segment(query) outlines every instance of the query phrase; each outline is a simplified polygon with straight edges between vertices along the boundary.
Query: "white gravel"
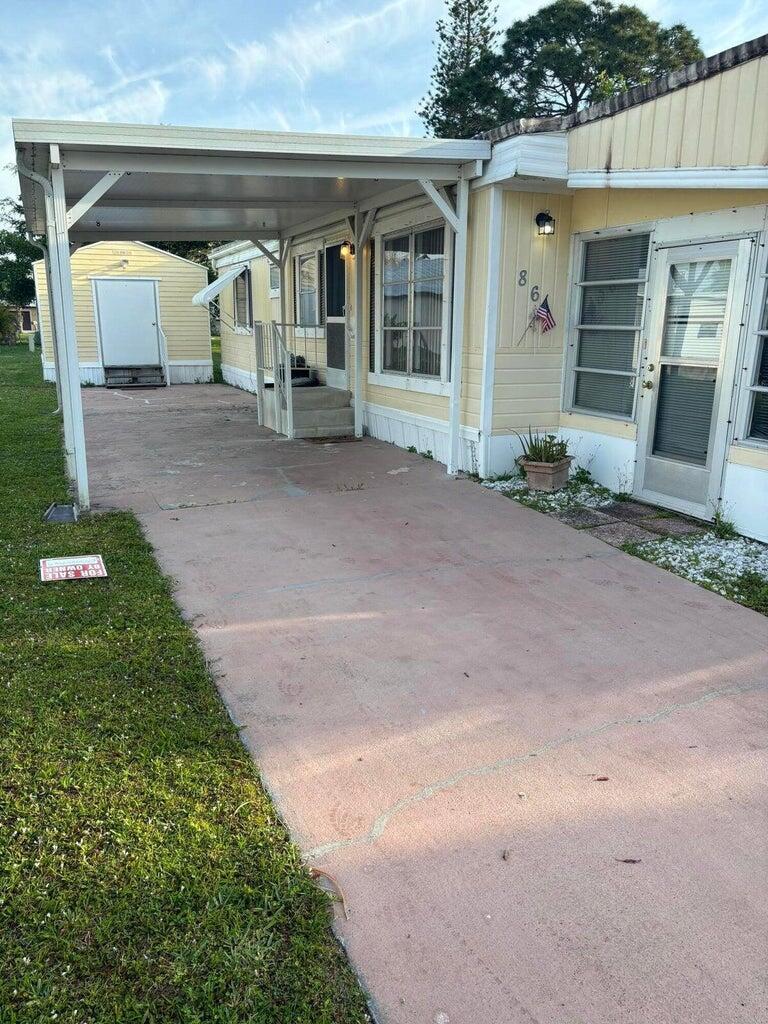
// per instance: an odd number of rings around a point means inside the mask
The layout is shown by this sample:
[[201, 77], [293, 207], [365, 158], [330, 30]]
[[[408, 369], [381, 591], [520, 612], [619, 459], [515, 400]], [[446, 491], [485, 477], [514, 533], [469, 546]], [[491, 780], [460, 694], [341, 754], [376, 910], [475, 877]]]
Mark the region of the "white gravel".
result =
[[686, 538], [669, 538], [659, 542], [649, 542], [639, 545], [636, 550], [645, 558], [694, 582], [705, 585], [724, 596], [738, 597], [737, 580], [743, 574], [751, 571], [768, 579], [768, 547], [757, 542], [742, 538], [722, 540], [710, 533]]
[[610, 504], [614, 499], [611, 493], [602, 488], [590, 485], [571, 485], [558, 491], [550, 493], [530, 490], [523, 478], [514, 478], [509, 480], [491, 481], [484, 481], [483, 486], [506, 494], [527, 504], [531, 504], [541, 511], [550, 512], [564, 511], [574, 507], [584, 507], [595, 508]]

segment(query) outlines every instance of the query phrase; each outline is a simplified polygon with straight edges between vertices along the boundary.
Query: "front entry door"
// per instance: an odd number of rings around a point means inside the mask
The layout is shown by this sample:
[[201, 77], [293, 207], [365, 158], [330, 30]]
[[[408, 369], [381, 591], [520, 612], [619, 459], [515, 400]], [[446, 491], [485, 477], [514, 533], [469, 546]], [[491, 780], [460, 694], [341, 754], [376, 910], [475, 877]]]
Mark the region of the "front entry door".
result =
[[641, 498], [706, 519], [713, 519], [720, 488], [728, 435], [728, 417], [752, 241], [742, 240], [658, 248], [655, 253], [646, 349], [640, 376], [638, 462], [635, 491]]
[[325, 254], [325, 317], [327, 356], [327, 382], [329, 386], [347, 390], [346, 351], [346, 266], [341, 254], [341, 244], [327, 247]]

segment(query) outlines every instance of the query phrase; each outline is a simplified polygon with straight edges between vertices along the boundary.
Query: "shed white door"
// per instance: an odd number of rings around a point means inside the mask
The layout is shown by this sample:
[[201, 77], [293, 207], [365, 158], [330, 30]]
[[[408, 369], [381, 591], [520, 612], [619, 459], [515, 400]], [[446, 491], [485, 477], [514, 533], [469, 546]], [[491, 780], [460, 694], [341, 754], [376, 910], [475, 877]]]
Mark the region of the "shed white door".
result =
[[153, 281], [121, 279], [100, 279], [95, 282], [96, 304], [103, 365], [107, 367], [148, 366], [157, 366], [161, 364], [155, 286]]

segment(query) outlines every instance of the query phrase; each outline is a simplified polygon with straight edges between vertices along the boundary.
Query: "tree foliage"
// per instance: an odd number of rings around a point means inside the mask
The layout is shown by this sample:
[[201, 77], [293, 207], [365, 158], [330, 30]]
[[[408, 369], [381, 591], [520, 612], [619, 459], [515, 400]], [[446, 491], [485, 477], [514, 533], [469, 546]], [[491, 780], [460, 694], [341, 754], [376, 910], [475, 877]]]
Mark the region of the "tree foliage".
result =
[[0, 301], [15, 307], [27, 306], [34, 298], [35, 291], [32, 270], [32, 263], [41, 257], [41, 252], [27, 240], [21, 202], [6, 198], [0, 201]]
[[534, 118], [568, 114], [616, 93], [677, 70], [704, 56], [693, 33], [682, 23], [665, 28], [631, 3], [615, 5], [609, 0], [556, 0], [528, 17], [515, 22], [505, 31], [499, 52], [494, 16], [487, 4], [464, 0], [448, 2], [448, 20], [438, 22], [438, 53], [429, 96], [419, 113], [434, 135], [465, 137], [515, 118]]
[[447, 17], [437, 22], [437, 52], [429, 92], [418, 113], [434, 136], [465, 138], [492, 127], [495, 123], [495, 112], [502, 97], [498, 93], [494, 44], [497, 40], [496, 9], [488, 0], [447, 0]]
[[527, 18], [514, 23], [506, 32], [499, 61], [499, 69], [506, 98], [506, 117], [544, 117], [567, 114], [619, 92], [679, 69], [703, 57], [697, 38], [682, 23], [665, 28], [634, 5], [622, 4], [615, 6], [608, 0], [557, 0]]

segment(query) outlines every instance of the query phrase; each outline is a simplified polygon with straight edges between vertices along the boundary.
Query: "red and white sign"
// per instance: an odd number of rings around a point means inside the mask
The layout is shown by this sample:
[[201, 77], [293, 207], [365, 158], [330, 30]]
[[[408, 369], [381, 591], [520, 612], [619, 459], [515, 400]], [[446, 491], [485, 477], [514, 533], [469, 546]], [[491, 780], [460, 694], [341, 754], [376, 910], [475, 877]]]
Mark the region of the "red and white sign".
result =
[[97, 578], [107, 576], [107, 572], [101, 555], [77, 556], [40, 559], [40, 579], [44, 582], [64, 580]]

